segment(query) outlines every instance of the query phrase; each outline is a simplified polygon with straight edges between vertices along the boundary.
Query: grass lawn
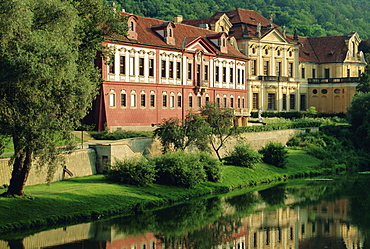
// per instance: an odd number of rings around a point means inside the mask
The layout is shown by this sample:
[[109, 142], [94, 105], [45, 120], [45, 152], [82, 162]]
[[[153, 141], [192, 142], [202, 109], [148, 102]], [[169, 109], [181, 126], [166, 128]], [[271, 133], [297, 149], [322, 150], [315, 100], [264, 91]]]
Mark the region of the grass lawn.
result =
[[[178, 188], [154, 184], [147, 187], [137, 187], [129, 185], [122, 185], [109, 182], [101, 175], [96, 175], [70, 179], [45, 185], [26, 186], [25, 190], [26, 197], [6, 198], [0, 198], [0, 233], [22, 229], [37, 228], [45, 226], [55, 226], [93, 220], [105, 216], [153, 209], [185, 201], [190, 198], [222, 192], [226, 192], [236, 188], [260, 183], [280, 180], [312, 173], [319, 173], [316, 168], [320, 161], [300, 150], [289, 150], [289, 161], [286, 169], [281, 169], [268, 164], [260, 163], [253, 169], [231, 166], [224, 166], [222, 182], [216, 183], [207, 182], [193, 189]], [[5, 192], [4, 188], [0, 190], [0, 194]]]

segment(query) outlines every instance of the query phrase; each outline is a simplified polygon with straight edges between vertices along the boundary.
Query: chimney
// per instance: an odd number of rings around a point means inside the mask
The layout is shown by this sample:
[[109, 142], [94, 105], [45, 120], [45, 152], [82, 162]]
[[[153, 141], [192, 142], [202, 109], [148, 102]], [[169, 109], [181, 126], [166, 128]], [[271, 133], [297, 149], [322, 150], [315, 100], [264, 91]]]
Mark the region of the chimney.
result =
[[182, 23], [183, 19], [183, 16], [181, 15], [177, 15], [176, 17], [175, 15], [174, 22], [177, 23]]

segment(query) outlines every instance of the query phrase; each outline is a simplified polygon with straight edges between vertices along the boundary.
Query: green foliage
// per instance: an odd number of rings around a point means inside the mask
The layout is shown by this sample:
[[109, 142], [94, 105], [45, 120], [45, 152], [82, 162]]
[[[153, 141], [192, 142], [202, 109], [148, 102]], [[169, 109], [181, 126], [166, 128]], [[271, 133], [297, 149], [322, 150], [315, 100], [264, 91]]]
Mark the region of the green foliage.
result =
[[199, 150], [204, 151], [208, 151], [209, 147], [208, 143], [211, 130], [209, 126], [201, 116], [190, 111], [186, 116], [185, 120], [181, 121], [181, 120], [177, 118], [173, 118], [165, 119], [154, 132], [154, 135], [160, 139], [164, 153], [175, 150], [184, 150], [191, 145], [195, 145]]
[[367, 144], [370, 140], [370, 93], [359, 93], [354, 96], [349, 109], [348, 108], [348, 113], [350, 118], [350, 122], [355, 131], [357, 136], [362, 139], [361, 140], [362, 145], [363, 144]]
[[115, 140], [131, 138], [140, 137], [151, 137], [153, 136], [153, 132], [149, 131], [120, 131], [110, 132], [105, 131], [101, 132], [89, 132], [89, 133], [94, 139], [99, 140]]
[[3, 154], [10, 140], [10, 137], [9, 136], [0, 134], [0, 155]]
[[60, 152], [56, 147], [54, 135], [57, 130], [67, 139], [71, 136], [68, 131], [72, 130], [79, 125], [80, 120], [85, 116], [97, 93], [98, 86], [101, 80], [100, 72], [95, 67], [92, 62], [98, 51], [102, 49], [102, 43], [111, 32], [125, 33], [120, 17], [107, 2], [99, 0], [66, 1], [52, 0], [30, 0], [8, 1], [0, 0], [0, 7], [1, 11], [0, 19], [0, 130], [12, 136], [15, 149], [12, 180], [8, 189], [8, 195], [23, 195], [23, 189], [26, 177], [31, 167], [34, 154], [39, 156], [37, 162], [41, 165], [50, 165], [52, 173]]
[[235, 117], [233, 109], [229, 108], [220, 108], [217, 103], [206, 102], [206, 105], [201, 108], [201, 116], [204, 117], [206, 122], [208, 123], [211, 130], [209, 137], [208, 135], [208, 140], [220, 161], [222, 160], [219, 151], [229, 139], [239, 134], [239, 131], [237, 125], [234, 121]]
[[153, 159], [155, 163], [157, 171], [157, 177], [156, 182], [160, 184], [169, 185], [188, 188], [194, 188], [207, 179], [207, 175], [204, 169], [203, 165], [196, 154], [190, 153], [186, 153], [183, 151], [179, 151], [175, 152], [170, 152], [165, 154], [161, 156], [154, 157]]
[[284, 168], [287, 162], [287, 157], [288, 152], [285, 146], [284, 146], [280, 143], [271, 142], [258, 151], [260, 153], [263, 155], [263, 162], [271, 164], [280, 168]]
[[131, 159], [120, 160], [116, 160], [114, 165], [109, 166], [109, 170], [106, 176], [108, 180], [120, 183], [129, 184], [137, 186], [144, 186], [152, 184], [155, 180], [156, 174], [155, 166], [153, 161], [149, 161], [145, 159], [135, 158], [129, 158]]
[[221, 169], [222, 164], [219, 160], [213, 157], [209, 154], [204, 152], [201, 152], [197, 154], [199, 157], [199, 159], [202, 164], [205, 171], [207, 175], [207, 180], [211, 182], [217, 182], [221, 181], [222, 177], [222, 167]]
[[254, 150], [250, 147], [250, 144], [246, 143], [242, 143], [235, 145], [234, 148], [224, 160], [225, 160], [229, 163], [236, 166], [240, 166], [249, 168], [253, 168], [255, 164], [261, 162], [262, 156], [261, 154]]

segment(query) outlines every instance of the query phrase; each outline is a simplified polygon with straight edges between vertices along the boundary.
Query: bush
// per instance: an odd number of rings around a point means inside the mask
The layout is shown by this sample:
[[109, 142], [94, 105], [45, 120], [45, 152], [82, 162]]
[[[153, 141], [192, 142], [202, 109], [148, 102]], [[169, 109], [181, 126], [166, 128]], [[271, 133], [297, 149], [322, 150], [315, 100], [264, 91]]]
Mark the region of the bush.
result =
[[204, 169], [207, 176], [207, 180], [213, 182], [219, 182], [222, 178], [222, 167], [221, 169], [222, 164], [218, 159], [213, 157], [207, 153], [203, 152], [202, 152], [198, 154], [200, 162], [202, 163]]
[[261, 162], [262, 156], [262, 155], [257, 152], [251, 148], [250, 149], [250, 144], [244, 143], [240, 143], [242, 144], [237, 144], [234, 148], [234, 150], [230, 152], [228, 157], [224, 158], [227, 162], [236, 166], [240, 166], [249, 168], [253, 168], [253, 167], [256, 163]]
[[151, 137], [153, 136], [153, 132], [149, 131], [120, 131], [110, 132], [105, 131], [101, 132], [89, 132], [89, 133], [94, 139], [99, 140], [115, 140], [131, 138], [138, 137]]
[[271, 142], [257, 152], [261, 153], [263, 156], [263, 161], [272, 165], [282, 168], [284, 168], [287, 162], [287, 154], [288, 152], [285, 147], [281, 143]]
[[206, 173], [200, 160], [198, 155], [190, 153], [188, 154], [182, 151], [177, 151], [175, 152], [167, 153], [161, 156], [154, 157], [153, 159], [155, 163], [157, 171], [157, 177], [156, 182], [160, 184], [176, 186], [180, 187], [193, 188], [201, 183], [206, 181], [207, 177]]
[[116, 164], [109, 167], [109, 170], [106, 176], [108, 180], [121, 183], [134, 185], [139, 186], [143, 186], [151, 184], [155, 181], [156, 173], [155, 166], [153, 161], [148, 161], [145, 159], [133, 158], [122, 160], [116, 160]]

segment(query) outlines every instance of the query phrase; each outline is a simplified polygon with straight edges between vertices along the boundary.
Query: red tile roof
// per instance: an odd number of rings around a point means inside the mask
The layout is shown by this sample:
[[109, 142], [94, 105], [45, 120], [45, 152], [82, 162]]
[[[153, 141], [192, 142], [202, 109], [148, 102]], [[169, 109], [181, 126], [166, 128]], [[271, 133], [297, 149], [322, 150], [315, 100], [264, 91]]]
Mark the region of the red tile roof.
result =
[[[218, 35], [219, 33], [213, 31], [200, 28], [180, 23], [175, 23], [173, 29], [173, 36], [175, 40], [175, 44], [171, 45], [167, 44], [163, 38], [152, 28], [155, 27], [159, 27], [162, 25], [167, 25], [168, 22], [161, 20], [151, 18], [136, 16], [137, 20], [136, 30], [137, 36], [137, 40], [133, 39], [130, 39], [125, 36], [117, 36], [117, 39], [126, 42], [152, 46], [158, 46], [171, 48], [178, 49], [183, 49], [185, 45], [183, 44], [189, 44], [189, 41], [198, 37], [202, 37], [213, 50], [217, 53], [221, 55], [226, 56], [239, 57], [243, 59], [248, 59], [245, 55], [236, 49], [229, 43], [227, 43], [227, 54], [221, 53], [220, 49], [207, 39], [207, 35], [208, 36]], [[129, 15], [131, 16], [133, 14], [125, 13], [121, 13], [126, 16]]]
[[300, 61], [320, 63], [339, 63], [344, 61], [348, 52], [348, 48], [345, 41], [349, 39], [350, 35], [338, 36], [314, 37], [299, 37], [299, 42], [301, 43], [300, 50]]

